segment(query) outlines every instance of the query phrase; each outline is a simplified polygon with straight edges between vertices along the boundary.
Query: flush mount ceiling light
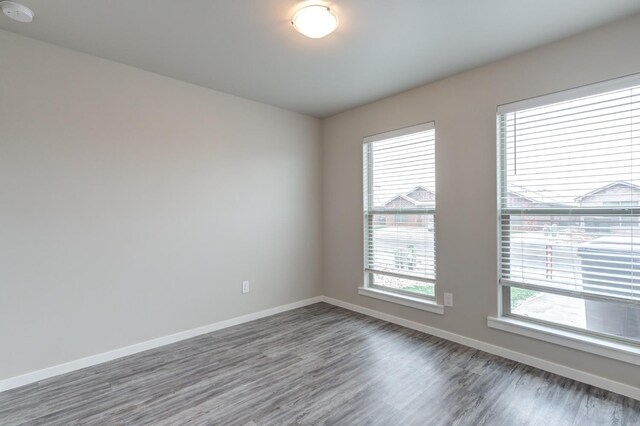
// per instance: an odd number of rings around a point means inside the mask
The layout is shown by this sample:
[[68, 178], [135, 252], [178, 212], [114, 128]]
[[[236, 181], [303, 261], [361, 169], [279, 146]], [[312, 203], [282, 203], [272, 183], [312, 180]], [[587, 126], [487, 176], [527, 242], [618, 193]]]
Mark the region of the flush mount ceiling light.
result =
[[338, 21], [337, 17], [329, 7], [320, 5], [310, 5], [302, 8], [295, 13], [292, 20], [293, 25], [296, 30], [307, 37], [316, 39], [324, 37], [335, 31], [338, 25]]
[[19, 22], [25, 23], [29, 23], [33, 21], [34, 15], [33, 11], [27, 7], [21, 4], [10, 1], [0, 1], [0, 7], [5, 15], [10, 18]]

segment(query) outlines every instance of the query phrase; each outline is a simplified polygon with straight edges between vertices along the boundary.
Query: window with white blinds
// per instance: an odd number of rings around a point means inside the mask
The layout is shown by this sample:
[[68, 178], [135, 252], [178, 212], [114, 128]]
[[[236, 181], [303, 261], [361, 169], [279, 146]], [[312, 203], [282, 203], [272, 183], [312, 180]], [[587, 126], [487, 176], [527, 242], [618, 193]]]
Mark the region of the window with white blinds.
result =
[[499, 240], [500, 270], [504, 313], [640, 343], [640, 77], [633, 76], [498, 107], [500, 206]]
[[364, 138], [364, 232], [365, 286], [434, 299], [435, 297], [435, 211], [436, 207], [435, 188], [435, 132], [433, 122]]

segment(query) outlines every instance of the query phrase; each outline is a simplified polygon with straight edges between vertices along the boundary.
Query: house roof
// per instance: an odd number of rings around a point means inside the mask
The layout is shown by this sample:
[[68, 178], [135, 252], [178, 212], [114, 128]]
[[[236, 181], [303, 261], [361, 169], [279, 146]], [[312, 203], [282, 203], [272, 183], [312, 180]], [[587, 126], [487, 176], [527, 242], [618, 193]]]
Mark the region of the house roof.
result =
[[[537, 191], [522, 186], [510, 185], [509, 194], [525, 199], [539, 206], [556, 207], [568, 206], [573, 204], [560, 201], [558, 200], [566, 197], [559, 193], [557, 195], [548, 191]], [[416, 200], [410, 196], [417, 191], [424, 191], [434, 195], [433, 191], [421, 185], [420, 185], [404, 194], [399, 194], [388, 200], [384, 205], [386, 206], [399, 199], [403, 200], [417, 207], [423, 207], [433, 205], [433, 200], [424, 201]], [[575, 202], [580, 202], [586, 197], [597, 194], [610, 188], [621, 185], [640, 191], [640, 186], [624, 181], [615, 181], [575, 198]]]
[[606, 185], [589, 192], [574, 199], [578, 202], [581, 202], [585, 198], [590, 196], [595, 195], [610, 188], [617, 186], [625, 186], [629, 188], [635, 189], [640, 191], [640, 186], [624, 181], [616, 181]]
[[436, 194], [431, 190], [421, 185], [419, 185], [408, 192], [407, 191], [406, 196], [420, 202], [422, 200], [418, 200], [411, 196], [413, 194], [419, 191], [423, 191], [431, 195], [432, 195]]
[[433, 206], [434, 201], [432, 200], [423, 201], [412, 198], [409, 195], [419, 190], [423, 190], [431, 194], [434, 194], [434, 192], [422, 186], [417, 186], [406, 194], [399, 194], [388, 200], [384, 205], [387, 206], [393, 202], [399, 199], [403, 200], [411, 204], [416, 207], [426, 207]]
[[400, 199], [404, 200], [412, 204], [417, 206], [419, 203], [415, 200], [402, 194], [400, 194], [395, 196], [384, 204], [386, 205], [384, 206], [388, 205], [397, 200]]
[[414, 192], [418, 190], [424, 190], [430, 193], [434, 193], [434, 192], [427, 188], [421, 185], [419, 185], [417, 186], [411, 190], [406, 193], [409, 194]]
[[556, 196], [548, 191], [537, 191], [524, 187], [511, 184], [509, 188], [508, 192], [517, 196], [523, 198], [536, 204], [542, 204], [551, 206], [555, 206], [566, 205], [566, 203], [561, 202]]

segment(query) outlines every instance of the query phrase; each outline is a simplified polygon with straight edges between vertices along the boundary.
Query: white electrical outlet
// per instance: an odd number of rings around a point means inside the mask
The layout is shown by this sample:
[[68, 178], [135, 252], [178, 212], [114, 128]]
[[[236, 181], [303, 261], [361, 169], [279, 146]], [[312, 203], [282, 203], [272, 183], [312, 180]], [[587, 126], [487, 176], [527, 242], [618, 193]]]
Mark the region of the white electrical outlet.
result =
[[250, 292], [250, 285], [249, 281], [243, 281], [242, 284], [242, 293], [245, 294]]
[[454, 306], [453, 305], [453, 297], [452, 293], [444, 293], [444, 305], [450, 307]]

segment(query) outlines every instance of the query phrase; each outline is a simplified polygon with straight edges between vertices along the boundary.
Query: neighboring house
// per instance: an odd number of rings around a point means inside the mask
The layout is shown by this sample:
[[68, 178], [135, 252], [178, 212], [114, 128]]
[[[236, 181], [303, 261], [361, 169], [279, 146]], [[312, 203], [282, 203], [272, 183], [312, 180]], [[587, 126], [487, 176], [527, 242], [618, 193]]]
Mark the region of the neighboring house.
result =
[[557, 200], [562, 197], [558, 194], [551, 194], [550, 191], [536, 191], [520, 186], [510, 184], [508, 194], [508, 206], [512, 208], [519, 208], [517, 207], [527, 208], [531, 207], [544, 208], [567, 207], [567, 204]]
[[[541, 191], [533, 191], [526, 188], [514, 185], [510, 185], [510, 189], [507, 194], [508, 200], [508, 207], [517, 209], [520, 208], [524, 209], [533, 208], [558, 208], [567, 206], [545, 192]], [[537, 232], [544, 231], [543, 228], [553, 222], [559, 222], [563, 219], [553, 216], [546, 216], [533, 215], [529, 216], [515, 216], [511, 218], [510, 223], [512, 231], [528, 231]]]
[[[532, 215], [530, 216], [513, 216], [510, 221], [511, 231], [540, 232], [548, 232], [544, 229], [552, 224], [560, 228], [579, 226], [583, 226], [586, 233], [611, 234], [626, 234], [632, 226], [638, 226], [640, 222], [638, 217], [628, 218], [597, 216], [584, 216], [582, 222], [567, 222], [566, 216], [548, 216]], [[640, 186], [622, 181], [616, 181], [576, 198], [575, 203], [581, 207], [640, 206]], [[565, 203], [558, 201], [559, 196], [555, 197], [547, 191], [536, 191], [520, 186], [511, 185], [508, 194], [508, 206], [515, 209], [554, 208], [566, 208], [575, 207], [574, 203]], [[435, 204], [435, 193], [427, 188], [419, 186], [404, 194], [397, 195], [384, 204], [384, 208], [390, 209], [432, 208]], [[433, 224], [433, 216], [402, 214], [379, 215], [376, 220], [377, 224], [400, 226], [404, 225], [409, 226], [421, 225], [425, 220], [429, 223]]]
[[[512, 208], [532, 208], [537, 205], [537, 201], [533, 198], [523, 194], [524, 191], [520, 192], [512, 191], [508, 191], [508, 205]], [[537, 227], [537, 223], [536, 216], [512, 216], [509, 223], [512, 230], [525, 231], [535, 231]]]
[[398, 195], [384, 204], [384, 209], [403, 209], [416, 208], [420, 204], [416, 200], [412, 199], [405, 195]]
[[595, 207], [618, 206], [622, 205], [635, 206], [640, 205], [640, 186], [635, 185], [624, 181], [616, 181], [576, 198], [576, 202], [582, 207]]
[[[399, 194], [384, 204], [384, 209], [400, 209], [423, 208], [433, 208], [435, 204], [435, 193], [432, 191], [422, 186], [418, 186], [410, 191], [405, 195]], [[433, 224], [433, 216], [426, 217], [423, 215], [397, 214], [388, 215], [380, 216], [378, 222], [379, 224], [394, 225], [405, 225], [410, 226], [421, 225], [424, 223]]]
[[414, 200], [419, 203], [423, 203], [426, 205], [431, 205], [432, 208], [435, 204], [435, 193], [432, 191], [422, 186], [418, 186], [408, 193], [406, 194], [407, 198]]
[[[576, 202], [582, 207], [588, 207], [593, 208], [602, 207], [627, 206], [631, 207], [636, 206], [640, 206], [640, 186], [623, 181], [616, 181], [576, 198]], [[583, 221], [586, 232], [590, 233], [607, 234], [630, 234], [630, 227], [635, 227], [639, 225], [638, 217], [630, 217], [584, 216]]]

